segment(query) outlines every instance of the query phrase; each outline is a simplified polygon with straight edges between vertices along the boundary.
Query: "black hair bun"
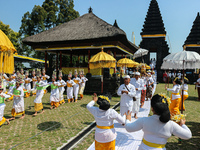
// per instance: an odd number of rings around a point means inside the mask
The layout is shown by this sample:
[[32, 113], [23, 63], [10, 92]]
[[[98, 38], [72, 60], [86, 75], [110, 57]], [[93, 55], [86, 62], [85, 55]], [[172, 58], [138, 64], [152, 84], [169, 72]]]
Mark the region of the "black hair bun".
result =
[[159, 120], [164, 123], [167, 123], [170, 119], [170, 113], [168, 105], [167, 99], [157, 94], [153, 96], [151, 102], [151, 106], [155, 112], [156, 114], [160, 116]]
[[182, 83], [180, 79], [178, 78], [174, 80], [175, 83], [181, 85]]
[[109, 99], [107, 100], [105, 99], [100, 96], [99, 98], [98, 96], [97, 104], [99, 105], [99, 109], [106, 110], [108, 110], [110, 107], [110, 103], [111, 102], [107, 101], [111, 99], [111, 94], [107, 93], [106, 93], [101, 96], [106, 97]]

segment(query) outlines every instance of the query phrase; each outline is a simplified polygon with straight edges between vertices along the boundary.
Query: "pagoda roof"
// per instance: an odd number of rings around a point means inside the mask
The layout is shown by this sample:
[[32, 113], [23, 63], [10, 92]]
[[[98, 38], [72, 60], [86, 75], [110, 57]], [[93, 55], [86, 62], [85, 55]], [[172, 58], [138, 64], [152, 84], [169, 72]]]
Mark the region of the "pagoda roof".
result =
[[118, 27], [119, 26], [109, 24], [95, 15], [91, 10], [90, 12], [79, 17], [75, 19], [59, 25], [55, 27], [48, 30], [42, 32], [38, 34], [27, 37], [23, 40], [23, 44], [24, 43], [31, 46], [36, 49], [38, 48], [45, 47], [51, 47], [52, 44], [54, 47], [62, 45], [67, 45], [67, 47], [76, 45], [83, 46], [87, 45], [87, 43], [89, 43], [93, 45], [99, 45], [99, 43], [105, 42], [109, 43], [109, 41], [117, 41], [129, 49], [128, 51], [133, 54], [138, 48], [137, 46], [129, 41], [128, 40], [124, 31]]
[[199, 46], [200, 42], [200, 16], [198, 11], [196, 18], [193, 23], [192, 29], [191, 29], [189, 34], [188, 37], [187, 36], [185, 43], [184, 41], [184, 45], [193, 44], [198, 44]]
[[142, 31], [140, 34], [143, 35], [147, 35], [162, 34], [166, 34], [165, 28], [164, 25], [160, 11], [158, 4], [156, 0], [151, 0], [150, 4], [145, 20]]

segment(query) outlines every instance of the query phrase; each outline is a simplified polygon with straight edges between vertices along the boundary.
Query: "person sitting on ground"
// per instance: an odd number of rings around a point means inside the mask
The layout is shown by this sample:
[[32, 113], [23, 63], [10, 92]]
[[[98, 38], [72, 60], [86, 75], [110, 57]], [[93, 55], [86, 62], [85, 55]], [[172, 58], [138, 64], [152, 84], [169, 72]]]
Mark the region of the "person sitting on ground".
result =
[[179, 137], [179, 138], [184, 139], [186, 140], [191, 138], [192, 134], [190, 130], [185, 124], [185, 119], [181, 119], [179, 124], [175, 123], [175, 122], [170, 120], [170, 112], [168, 106], [170, 102], [169, 98], [166, 97], [161, 94], [156, 94], [158, 95], [154, 95], [151, 101], [151, 106], [153, 114], [153, 115], [149, 117], [145, 117], [137, 119], [135, 122], [130, 123], [131, 117], [131, 112], [126, 113], [126, 122], [125, 127], [128, 132], [133, 132], [141, 130], [143, 130], [144, 134], [142, 142], [140, 146], [139, 145], [139, 150], [166, 150], [165, 146], [167, 142], [167, 139], [171, 137], [173, 135], [172, 134]]
[[[121, 117], [121, 115], [117, 113], [114, 109], [110, 109], [110, 98], [106, 96], [102, 95], [97, 97], [97, 94], [94, 94], [93, 100], [87, 104], [87, 108], [94, 117], [96, 121], [97, 127], [96, 125], [95, 138], [95, 150], [113, 150], [115, 149], [115, 145], [116, 133], [113, 122], [115, 118], [119, 123], [123, 124], [125, 123], [125, 119]], [[99, 106], [99, 108], [94, 106], [94, 105], [96, 101]]]

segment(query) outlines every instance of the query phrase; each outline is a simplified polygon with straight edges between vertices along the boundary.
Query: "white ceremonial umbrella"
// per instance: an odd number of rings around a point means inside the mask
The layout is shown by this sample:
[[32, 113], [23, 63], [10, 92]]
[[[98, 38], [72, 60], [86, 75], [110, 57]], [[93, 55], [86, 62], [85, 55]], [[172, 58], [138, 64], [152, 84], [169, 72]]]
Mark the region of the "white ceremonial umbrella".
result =
[[[185, 75], [184, 70], [187, 69], [195, 69], [200, 67], [200, 56], [197, 52], [189, 51], [184, 51], [186, 50], [179, 52], [170, 54], [163, 59], [163, 63], [161, 67], [161, 69], [166, 69], [170, 70], [175, 69], [183, 70], [183, 76], [182, 81], [184, 82], [184, 77]], [[181, 112], [183, 113], [183, 88], [182, 91], [182, 108]], [[184, 85], [184, 83], [182, 84]]]
[[149, 51], [145, 49], [139, 48], [141, 49], [139, 49], [135, 52], [133, 56], [135, 57], [133, 58], [143, 57], [141, 56], [147, 55]]
[[163, 59], [163, 63], [161, 67], [161, 69], [170, 69], [168, 70], [177, 69], [183, 70], [186, 69], [195, 69], [200, 67], [200, 56], [197, 52], [189, 51], [183, 51], [179, 52], [170, 54]]

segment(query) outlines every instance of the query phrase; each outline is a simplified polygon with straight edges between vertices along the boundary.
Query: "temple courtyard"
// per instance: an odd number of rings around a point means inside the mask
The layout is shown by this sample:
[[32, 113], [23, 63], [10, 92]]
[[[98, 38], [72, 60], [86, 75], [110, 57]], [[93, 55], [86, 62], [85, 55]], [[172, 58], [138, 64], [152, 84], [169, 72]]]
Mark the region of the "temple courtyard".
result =
[[[0, 128], [1, 132], [0, 140], [2, 141], [0, 144], [0, 149], [7, 149], [12, 148], [17, 150], [24, 149], [43, 149], [56, 149], [78, 134], [82, 130], [94, 121], [93, 117], [86, 108], [87, 103], [92, 99], [92, 95], [85, 95], [83, 99], [84, 100], [80, 100], [76, 103], [65, 103], [55, 110], [50, 110], [50, 103], [49, 101], [50, 93], [46, 93], [43, 98], [43, 103], [45, 111], [44, 114], [39, 114], [35, 117], [31, 116], [34, 112], [34, 97], [25, 98], [25, 107], [26, 115], [24, 119], [20, 121], [19, 117], [16, 117], [16, 120], [10, 122], [9, 127], [5, 124]], [[194, 88], [194, 85], [189, 85], [189, 98], [185, 101], [186, 109], [186, 124], [191, 130], [193, 135], [191, 139], [187, 141], [183, 140], [182, 144], [178, 144], [178, 138], [173, 136], [168, 141], [166, 148], [170, 150], [186, 150], [188, 149], [195, 150], [199, 149], [200, 145], [199, 141], [200, 139], [200, 101], [197, 101], [197, 93]], [[81, 150], [86, 149], [93, 143], [94, 139], [94, 130], [73, 149]], [[12, 101], [9, 102], [6, 102], [5, 115], [6, 119], [11, 117]], [[166, 92], [164, 89], [165, 85], [163, 84], [158, 84], [155, 93]], [[120, 99], [119, 97], [113, 97], [111, 103], [112, 107], [113, 106], [118, 103]], [[172, 85], [169, 86], [172, 87]], [[119, 110], [119, 108], [116, 109]]]

